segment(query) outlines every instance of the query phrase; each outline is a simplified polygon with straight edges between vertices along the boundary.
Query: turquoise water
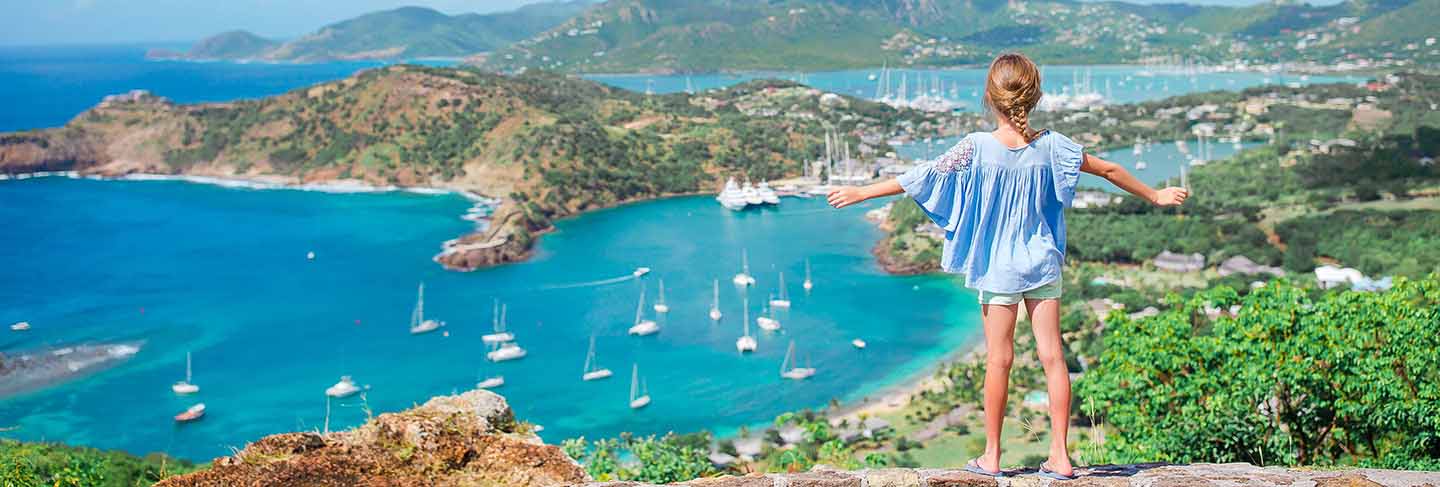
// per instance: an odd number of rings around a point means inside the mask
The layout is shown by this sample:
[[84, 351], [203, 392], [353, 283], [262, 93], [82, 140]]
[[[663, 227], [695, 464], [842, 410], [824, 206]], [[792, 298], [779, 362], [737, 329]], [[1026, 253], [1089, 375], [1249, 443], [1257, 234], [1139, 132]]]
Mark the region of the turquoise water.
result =
[[[269, 433], [321, 428], [326, 410], [323, 390], [345, 373], [371, 388], [363, 405], [357, 396], [334, 404], [331, 428], [352, 427], [365, 419], [364, 404], [378, 412], [401, 410], [435, 395], [472, 388], [479, 377], [503, 373], [508, 383], [501, 389], [521, 417], [545, 426], [542, 436], [553, 442], [570, 436], [720, 429], [768, 420], [780, 412], [859, 397], [919, 371], [972, 338], [979, 327], [972, 296], [945, 277], [894, 277], [883, 274], [868, 252], [880, 233], [861, 217], [873, 204], [842, 211], [829, 210], [819, 199], [786, 199], [780, 208], [734, 214], [707, 197], [677, 198], [619, 207], [560, 222], [531, 261], [468, 273], [447, 272], [429, 260], [442, 242], [470, 227], [458, 218], [470, 204], [460, 197], [405, 194], [338, 194], [230, 189], [172, 181], [94, 181], [52, 178], [0, 182], [0, 225], [11, 238], [0, 240], [0, 323], [28, 320], [32, 331], [0, 334], [0, 349], [7, 353], [80, 342], [145, 341], [143, 349], [129, 362], [98, 374], [0, 401], [0, 425], [17, 428], [0, 435], [207, 459]], [[778, 315], [786, 328], [778, 335], [760, 334], [758, 353], [741, 357], [732, 345], [740, 333], [741, 298], [729, 279], [737, 271], [742, 247], [759, 282], [749, 295], [752, 320], [784, 269], [794, 307]], [[642, 265], [655, 269], [646, 281], [664, 277], [671, 311], [659, 336], [627, 337], [640, 284], [632, 279], [606, 285], [569, 286], [619, 277]], [[489, 330], [492, 297], [508, 302], [511, 327], [531, 355], [517, 362], [487, 363], [479, 336]], [[418, 282], [426, 282], [427, 315], [446, 320], [448, 334], [410, 335], [406, 330]], [[796, 383], [777, 377], [788, 340], [821, 371], [812, 380]], [[597, 334], [599, 358], [617, 377], [597, 382], [579, 381], [588, 337]], [[655, 403], [637, 412], [627, 407], [630, 364], [638, 363]], [[174, 396], [168, 386], [183, 377], [185, 351], [194, 351], [194, 381], [203, 390], [191, 400]], [[170, 418], [195, 401], [207, 403], [207, 418], [177, 427]], [[707, 316], [713, 278], [721, 278], [722, 323], [713, 325]], [[812, 262], [816, 288], [808, 295], [800, 287], [806, 257]], [[848, 346], [855, 336], [870, 342], [863, 352]]]
[[[1067, 89], [1072, 90], [1088, 78], [1090, 87], [1112, 103], [1126, 103], [1153, 100], [1195, 92], [1219, 90], [1236, 90], [1268, 84], [1358, 82], [1365, 80], [1357, 76], [1303, 76], [1249, 72], [1220, 72], [1191, 75], [1172, 69], [1119, 65], [1101, 66], [1045, 66], [1041, 75], [1046, 93], [1060, 93]], [[622, 74], [586, 76], [591, 79], [618, 87], [640, 92], [669, 93], [686, 91], [687, 83], [697, 91], [728, 86], [752, 79], [771, 78], [789, 79], [825, 90], [859, 97], [876, 98], [880, 84], [878, 68], [806, 73], [784, 72], [753, 72], [732, 74], [672, 75]], [[965, 103], [968, 111], [978, 111], [987, 68], [956, 68], [952, 69], [909, 69], [891, 70], [890, 90], [898, 90], [903, 77], [911, 97], [920, 94], [922, 83], [927, 87], [943, 86], [947, 98]]]

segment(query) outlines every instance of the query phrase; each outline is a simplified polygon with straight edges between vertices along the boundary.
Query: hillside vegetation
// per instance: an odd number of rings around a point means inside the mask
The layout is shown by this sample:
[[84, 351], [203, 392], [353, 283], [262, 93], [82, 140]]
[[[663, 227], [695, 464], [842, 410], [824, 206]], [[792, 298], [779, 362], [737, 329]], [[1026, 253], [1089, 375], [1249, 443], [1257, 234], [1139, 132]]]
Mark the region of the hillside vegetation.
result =
[[1237, 61], [1307, 61], [1325, 64], [1346, 54], [1338, 48], [1379, 48], [1401, 40], [1420, 42], [1428, 35], [1412, 14], [1435, 0], [1352, 0], [1323, 7], [1300, 3], [1269, 3], [1247, 7], [1177, 5], [1137, 5], [1121, 2], [1076, 3], [1065, 1], [1018, 2], [959, 0], [899, 1], [874, 0], [755, 2], [732, 0], [609, 0], [556, 27], [488, 57], [484, 64], [497, 69], [543, 68], [587, 72], [767, 70], [809, 70], [872, 67], [883, 63], [939, 66], [984, 63], [1000, 51], [1020, 49], [1043, 63], [1113, 63], [1184, 59], [1210, 63]]

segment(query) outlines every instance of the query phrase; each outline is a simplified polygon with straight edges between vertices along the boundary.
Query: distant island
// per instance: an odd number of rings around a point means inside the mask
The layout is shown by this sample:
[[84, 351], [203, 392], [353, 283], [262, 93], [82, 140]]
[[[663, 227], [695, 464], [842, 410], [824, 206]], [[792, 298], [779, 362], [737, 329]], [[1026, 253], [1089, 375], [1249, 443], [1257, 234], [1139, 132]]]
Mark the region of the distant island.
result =
[[394, 60], [433, 57], [462, 58], [498, 49], [556, 26], [592, 5], [594, 0], [570, 0], [533, 4], [503, 13], [449, 15], [425, 7], [405, 7], [372, 13], [326, 26], [301, 38], [285, 42], [265, 38], [244, 30], [226, 32], [203, 39], [184, 52], [164, 49], [152, 49], [146, 57], [162, 60], [217, 60], [283, 62], [321, 62], [345, 60]]

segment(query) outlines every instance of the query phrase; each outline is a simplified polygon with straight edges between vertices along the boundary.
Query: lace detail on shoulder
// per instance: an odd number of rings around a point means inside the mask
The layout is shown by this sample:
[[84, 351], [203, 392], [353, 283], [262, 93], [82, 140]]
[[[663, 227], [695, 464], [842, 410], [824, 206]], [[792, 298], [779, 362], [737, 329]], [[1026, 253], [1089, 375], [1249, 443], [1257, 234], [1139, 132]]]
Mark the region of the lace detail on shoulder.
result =
[[974, 154], [974, 142], [969, 138], [965, 138], [958, 143], [934, 161], [934, 170], [941, 172], [965, 172], [971, 167]]

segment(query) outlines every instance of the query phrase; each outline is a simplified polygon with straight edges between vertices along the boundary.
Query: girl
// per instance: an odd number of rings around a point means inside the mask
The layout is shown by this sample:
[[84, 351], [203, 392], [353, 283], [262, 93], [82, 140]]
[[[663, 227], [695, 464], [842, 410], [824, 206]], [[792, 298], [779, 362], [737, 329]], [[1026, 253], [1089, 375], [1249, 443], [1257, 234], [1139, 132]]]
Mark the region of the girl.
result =
[[1118, 165], [1084, 153], [1080, 145], [1059, 133], [1031, 129], [1027, 118], [1041, 98], [1041, 82], [1037, 66], [1023, 54], [1002, 54], [991, 63], [985, 87], [985, 104], [999, 122], [996, 131], [970, 133], [935, 161], [920, 165], [897, 178], [863, 187], [841, 187], [828, 193], [828, 202], [838, 209], [873, 198], [907, 193], [945, 233], [941, 265], [944, 271], [964, 275], [966, 286], [979, 292], [987, 355], [984, 394], [985, 452], [967, 464], [966, 470], [990, 476], [1001, 476], [1001, 431], [1013, 353], [1013, 338], [1018, 306], [1023, 303], [1031, 320], [1038, 355], [1046, 376], [1052, 432], [1048, 460], [1041, 465], [1040, 475], [1060, 479], [1073, 478], [1074, 471], [1068, 456], [1066, 442], [1071, 400], [1069, 380], [1059, 328], [1059, 303], [1066, 232], [1063, 209], [1071, 203], [1080, 171], [1097, 175], [1126, 191], [1159, 206], [1179, 205], [1189, 196], [1186, 189], [1174, 187], [1156, 190], [1142, 183]]

